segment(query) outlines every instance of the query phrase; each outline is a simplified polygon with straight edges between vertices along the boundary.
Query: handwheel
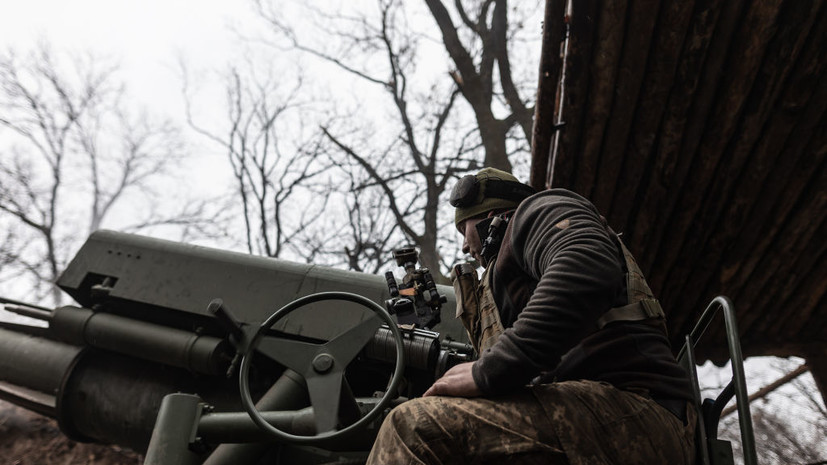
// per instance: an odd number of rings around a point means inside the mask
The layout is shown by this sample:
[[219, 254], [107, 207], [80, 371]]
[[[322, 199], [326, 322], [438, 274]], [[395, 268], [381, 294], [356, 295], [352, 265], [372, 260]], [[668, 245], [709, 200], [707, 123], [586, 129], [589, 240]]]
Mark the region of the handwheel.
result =
[[[392, 400], [404, 371], [403, 339], [396, 324], [390, 315], [382, 306], [360, 295], [344, 292], [322, 292], [300, 298], [282, 307], [262, 323], [251, 339], [240, 366], [239, 381], [242, 404], [256, 425], [279, 440], [300, 444], [315, 444], [345, 435], [366, 425], [379, 415]], [[317, 434], [313, 436], [301, 436], [288, 433], [279, 429], [267, 422], [256, 408], [250, 394], [248, 374], [252, 356], [256, 349], [273, 360], [302, 375], [306, 379], [311, 405], [314, 410], [315, 423]], [[396, 357], [394, 373], [383, 397], [371, 410], [356, 422], [342, 429], [337, 429], [340, 399], [345, 368], [372, 339], [383, 322], [391, 329], [396, 346]], [[263, 336], [275, 323], [297, 309], [309, 304], [326, 300], [341, 300], [359, 304], [373, 311], [374, 315], [325, 343], [317, 344], [281, 338]]]

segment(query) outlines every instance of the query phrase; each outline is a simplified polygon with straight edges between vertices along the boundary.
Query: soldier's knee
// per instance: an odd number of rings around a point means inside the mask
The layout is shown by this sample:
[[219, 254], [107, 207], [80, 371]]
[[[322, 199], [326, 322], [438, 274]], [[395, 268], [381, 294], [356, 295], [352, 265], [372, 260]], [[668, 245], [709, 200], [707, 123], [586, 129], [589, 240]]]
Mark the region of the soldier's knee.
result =
[[396, 431], [410, 431], [415, 425], [416, 409], [415, 404], [422, 399], [414, 399], [399, 405], [390, 411], [383, 424], [381, 429], [391, 428]]
[[419, 398], [413, 399], [398, 406], [391, 411], [386, 418], [381, 428], [384, 430], [391, 429], [401, 438], [410, 438], [420, 436], [423, 431], [430, 431], [434, 429], [437, 416], [441, 408], [437, 398], [428, 397], [430, 398]]
[[390, 411], [384, 420], [381, 426], [382, 430], [390, 429], [397, 430], [404, 421], [405, 415], [402, 411], [404, 407], [404, 404], [401, 404]]

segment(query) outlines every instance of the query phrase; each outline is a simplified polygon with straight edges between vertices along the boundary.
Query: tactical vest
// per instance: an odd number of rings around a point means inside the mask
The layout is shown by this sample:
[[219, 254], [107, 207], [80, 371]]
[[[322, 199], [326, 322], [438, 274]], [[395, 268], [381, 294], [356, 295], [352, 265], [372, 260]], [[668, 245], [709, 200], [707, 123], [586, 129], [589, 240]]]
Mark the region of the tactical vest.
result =
[[[453, 285], [457, 301], [457, 318], [460, 318], [477, 353], [481, 354], [493, 345], [504, 330], [499, 310], [493, 297], [491, 275], [496, 263], [492, 260], [479, 280], [475, 269], [468, 263], [455, 265]], [[637, 321], [655, 318], [664, 318], [664, 313], [658, 301], [654, 296], [633, 256], [614, 232], [608, 231], [623, 254], [626, 269], [627, 305], [612, 308], [603, 313], [597, 322], [596, 331], [611, 323], [625, 321]]]
[[491, 347], [504, 330], [500, 317], [500, 313], [493, 296], [491, 276], [496, 261], [491, 261], [479, 280], [473, 266], [467, 263], [458, 264], [454, 268], [454, 278], [453, 283], [455, 294], [457, 298], [457, 318], [461, 318], [462, 323], [468, 334], [471, 342], [478, 354]]

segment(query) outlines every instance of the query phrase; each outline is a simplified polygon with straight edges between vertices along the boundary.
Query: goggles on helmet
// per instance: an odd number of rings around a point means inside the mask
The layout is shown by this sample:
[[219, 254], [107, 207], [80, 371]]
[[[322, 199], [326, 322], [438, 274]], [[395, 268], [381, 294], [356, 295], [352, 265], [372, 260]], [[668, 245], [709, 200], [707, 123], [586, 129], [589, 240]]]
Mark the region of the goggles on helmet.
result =
[[467, 175], [459, 179], [459, 180], [455, 185], [451, 193], [449, 201], [452, 206], [456, 208], [462, 208], [470, 206], [474, 204], [479, 190], [479, 182], [474, 175]]
[[[533, 188], [525, 184], [519, 182], [509, 181], [492, 178], [487, 178], [485, 187], [484, 198], [499, 198], [519, 202], [536, 192]], [[480, 182], [475, 175], [467, 175], [459, 179], [455, 185], [451, 193], [449, 200], [450, 204], [456, 208], [467, 208], [477, 203], [477, 199], [480, 187]]]

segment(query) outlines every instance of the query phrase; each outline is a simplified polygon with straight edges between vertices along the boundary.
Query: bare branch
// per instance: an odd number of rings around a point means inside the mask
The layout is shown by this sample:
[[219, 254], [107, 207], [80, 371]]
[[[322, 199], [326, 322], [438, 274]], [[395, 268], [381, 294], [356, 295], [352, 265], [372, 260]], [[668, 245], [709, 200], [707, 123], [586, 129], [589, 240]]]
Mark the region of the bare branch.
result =
[[492, 26], [492, 34], [493, 54], [496, 58], [499, 68], [500, 79], [507, 104], [512, 109], [512, 113], [506, 121], [506, 125], [510, 128], [512, 119], [518, 121], [523, 130], [526, 140], [531, 140], [533, 111], [527, 108], [520, 97], [512, 77], [508, 51], [507, 35], [508, 31], [507, 9], [506, 0], [498, 0], [494, 8]]
[[317, 208], [303, 208], [297, 199], [304, 193], [310, 181], [327, 170], [317, 156], [321, 148], [311, 137], [301, 138], [302, 128], [294, 124], [305, 103], [299, 99], [302, 80], [300, 74], [291, 88], [286, 90], [276, 82], [276, 76], [256, 79], [254, 66], [251, 62], [244, 73], [237, 67], [230, 68], [225, 86], [227, 99], [227, 117], [224, 131], [211, 130], [201, 126], [194, 120], [187, 84], [185, 88], [188, 104], [189, 124], [199, 133], [223, 149], [232, 168], [236, 184], [236, 194], [241, 202], [248, 251], [274, 257], [282, 256], [286, 246], [293, 247], [298, 238], [317, 222], [326, 206], [326, 200]]
[[[72, 56], [70, 66], [58, 60], [46, 45], [19, 61], [12, 53], [0, 56], [0, 125], [11, 130], [11, 137], [3, 142], [10, 145], [15, 156], [0, 158], [0, 219], [26, 232], [31, 247], [27, 247], [15, 255], [14, 266], [39, 283], [49, 286], [55, 304], [61, 303], [60, 291], [53, 285], [68, 259], [68, 253], [77, 247], [90, 231], [101, 226], [107, 215], [132, 188], [137, 196], [151, 196], [150, 180], [164, 174], [167, 167], [177, 158], [181, 144], [176, 131], [166, 124], [153, 125], [143, 113], [135, 117], [123, 107], [121, 86], [116, 82], [115, 66], [101, 66], [105, 62], [94, 56], [85, 61]], [[88, 217], [88, 228], [78, 227]]]
[[417, 240], [420, 236], [408, 225], [404, 214], [398, 207], [396, 203], [396, 196], [394, 190], [391, 189], [386, 179], [377, 172], [375, 168], [362, 157], [355, 153], [351, 148], [344, 144], [329, 132], [327, 128], [323, 127], [321, 129], [325, 136], [329, 138], [332, 142], [351, 158], [355, 160], [369, 175], [379, 186], [385, 194], [391, 209], [397, 221], [397, 225], [402, 229], [405, 234], [413, 240]]

